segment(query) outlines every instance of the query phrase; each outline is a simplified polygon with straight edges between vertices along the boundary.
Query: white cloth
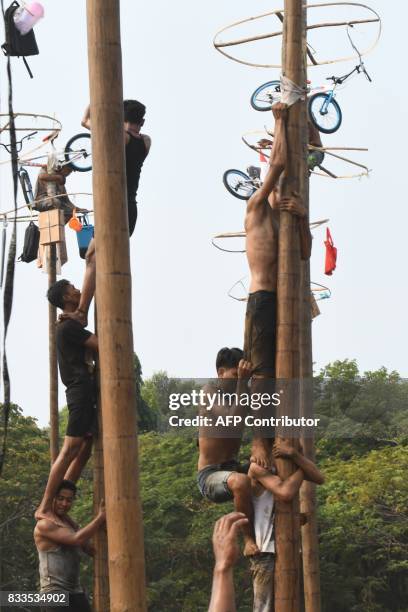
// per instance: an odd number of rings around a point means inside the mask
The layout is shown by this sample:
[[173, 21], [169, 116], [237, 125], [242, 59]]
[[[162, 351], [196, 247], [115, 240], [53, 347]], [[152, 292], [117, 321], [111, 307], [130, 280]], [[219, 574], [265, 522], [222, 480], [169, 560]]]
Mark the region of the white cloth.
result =
[[266, 490], [259, 496], [253, 495], [254, 519], [254, 524], [256, 543], [261, 553], [275, 553], [274, 533], [274, 500], [273, 495], [270, 491]]
[[300, 87], [288, 78], [288, 77], [281, 75], [280, 80], [281, 98], [281, 102], [288, 105], [290, 107], [299, 100], [305, 100], [307, 95], [307, 88]]

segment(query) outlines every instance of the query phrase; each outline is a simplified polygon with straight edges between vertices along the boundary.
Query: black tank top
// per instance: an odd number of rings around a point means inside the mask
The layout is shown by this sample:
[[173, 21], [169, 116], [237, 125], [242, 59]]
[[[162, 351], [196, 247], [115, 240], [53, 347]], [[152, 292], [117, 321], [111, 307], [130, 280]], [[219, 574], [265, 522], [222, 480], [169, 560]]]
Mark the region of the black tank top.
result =
[[127, 186], [128, 200], [135, 200], [139, 184], [140, 175], [142, 166], [147, 154], [147, 149], [143, 137], [137, 138], [127, 132], [129, 136], [129, 141], [126, 145], [125, 151], [126, 155], [126, 168]]

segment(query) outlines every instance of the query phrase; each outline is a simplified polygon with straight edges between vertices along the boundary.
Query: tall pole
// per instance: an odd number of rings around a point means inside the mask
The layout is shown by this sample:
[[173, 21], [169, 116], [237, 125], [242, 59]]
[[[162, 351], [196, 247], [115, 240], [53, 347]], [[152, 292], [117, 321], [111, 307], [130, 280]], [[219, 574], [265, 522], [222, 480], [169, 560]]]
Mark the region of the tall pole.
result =
[[[95, 554], [94, 558], [93, 603], [93, 612], [109, 612], [110, 608], [108, 553], [107, 535], [105, 529], [100, 529], [94, 536], [94, 540]], [[97, 433], [94, 438], [93, 451], [93, 498], [94, 513], [95, 515], [98, 511], [101, 500], [105, 498], [103, 454], [103, 435], [102, 418], [100, 400], [100, 380], [99, 361], [97, 358], [96, 363], [97, 397]], [[95, 333], [97, 333], [97, 318], [95, 312]]]
[[[51, 464], [53, 464], [57, 457], [59, 452], [59, 425], [58, 402], [58, 369], [57, 358], [56, 335], [56, 319], [57, 315], [55, 307], [49, 303], [48, 307], [49, 317], [49, 399], [50, 421], [50, 456]], [[54, 243], [47, 246], [48, 254], [47, 261], [48, 283], [49, 289], [56, 281], [56, 244]], [[51, 197], [56, 195], [56, 184], [48, 180], [46, 186], [47, 192], [47, 196]]]
[[139, 488], [135, 378], [133, 363], [133, 347], [131, 309], [131, 289], [124, 153], [124, 132], [119, 0], [87, 0], [88, 46], [91, 105], [93, 185], [96, 236], [96, 290], [101, 383], [101, 402], [103, 429], [104, 461], [109, 563], [110, 599], [112, 612], [134, 612], [146, 610], [144, 553], [142, 519]]
[[[307, 521], [301, 528], [303, 570], [303, 581], [305, 604], [305, 612], [320, 612], [321, 608], [320, 591], [320, 575], [319, 552], [316, 510], [316, 484], [304, 480], [300, 492], [300, 510], [306, 517]], [[301, 415], [307, 418], [314, 418], [313, 399], [313, 370], [311, 316], [310, 289], [310, 263], [305, 261], [302, 265], [301, 273], [301, 298], [300, 371], [301, 380], [300, 409]], [[305, 456], [315, 462], [315, 455], [313, 430], [309, 429], [306, 435], [302, 435], [302, 445]]]
[[[280, 217], [278, 276], [278, 315], [277, 334], [276, 379], [290, 383], [283, 385], [285, 390], [278, 415], [293, 414], [294, 408], [299, 406], [299, 400], [297, 384], [300, 375], [299, 352], [299, 304], [300, 258], [298, 222], [290, 213], [282, 211]], [[299, 612], [299, 572], [300, 542], [299, 501], [297, 497], [291, 503], [276, 502], [276, 532], [275, 612]], [[304, 195], [307, 178], [306, 156], [307, 148], [307, 123], [306, 106], [304, 102], [298, 101], [289, 108], [287, 123], [288, 156], [285, 175], [281, 187], [282, 196], [290, 196], [295, 192]], [[285, 0], [284, 12], [282, 62], [283, 74], [296, 84], [303, 87], [306, 83], [305, 36], [306, 29], [305, 12], [302, 0]], [[282, 479], [288, 478], [295, 468], [292, 462], [280, 459], [277, 463], [278, 473]], [[283, 434], [278, 430], [278, 436]], [[291, 442], [296, 445], [296, 439]]]
[[[51, 465], [56, 460], [59, 450], [59, 433], [58, 396], [58, 372], [56, 342], [56, 308], [49, 303], [49, 397], [50, 421], [50, 453]], [[48, 259], [47, 263], [48, 279], [48, 287], [51, 287], [56, 281], [56, 244], [50, 244], [48, 247]]]

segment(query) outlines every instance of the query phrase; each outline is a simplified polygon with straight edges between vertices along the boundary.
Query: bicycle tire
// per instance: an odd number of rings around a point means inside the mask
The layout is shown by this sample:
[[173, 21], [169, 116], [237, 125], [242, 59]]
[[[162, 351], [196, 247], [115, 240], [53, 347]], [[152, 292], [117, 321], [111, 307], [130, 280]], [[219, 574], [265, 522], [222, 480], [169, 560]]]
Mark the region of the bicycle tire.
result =
[[[223, 173], [223, 183], [229, 193], [235, 197], [242, 200], [248, 200], [251, 196], [256, 191], [256, 187], [253, 184], [252, 179], [248, 175], [243, 172], [239, 170], [234, 169], [230, 169]], [[245, 181], [245, 183], [250, 183], [251, 187], [242, 185], [242, 181]], [[234, 177], [237, 180], [234, 183]]]
[[30, 204], [33, 202], [34, 198], [31, 181], [28, 174], [29, 173], [23, 168], [18, 171], [19, 180], [22, 190], [26, 204]]
[[[89, 172], [92, 168], [92, 164], [80, 163], [76, 161], [71, 161], [71, 155], [81, 151], [85, 151], [83, 158], [85, 160], [89, 159], [92, 156], [90, 143], [91, 141], [91, 137], [89, 133], [79, 133], [72, 137], [66, 144], [64, 152], [65, 156], [65, 160], [68, 166], [74, 170], [80, 172]], [[85, 140], [85, 143], [89, 146], [81, 147], [80, 144], [80, 140]], [[72, 146], [76, 144], [75, 148]]]
[[[317, 93], [309, 98], [308, 107], [308, 111], [310, 119], [313, 124], [320, 132], [328, 134], [336, 132], [342, 124], [342, 111], [337, 101], [333, 97], [329, 103], [327, 116], [319, 113], [319, 103], [320, 105], [320, 109], [323, 102], [329, 98], [328, 94], [322, 93]], [[331, 110], [335, 112], [332, 126], [328, 125], [323, 122], [324, 117], [330, 117]]]
[[[257, 88], [253, 93], [250, 100], [251, 107], [255, 110], [263, 112], [271, 110], [273, 103], [281, 101], [280, 80], [273, 80], [265, 83]], [[262, 96], [266, 96], [263, 101]]]

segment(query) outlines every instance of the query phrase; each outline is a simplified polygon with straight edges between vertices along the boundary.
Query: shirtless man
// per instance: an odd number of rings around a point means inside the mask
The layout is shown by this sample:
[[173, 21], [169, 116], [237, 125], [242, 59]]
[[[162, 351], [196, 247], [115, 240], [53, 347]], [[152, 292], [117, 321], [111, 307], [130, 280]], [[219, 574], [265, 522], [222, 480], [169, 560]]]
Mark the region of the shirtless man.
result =
[[[240, 465], [237, 458], [241, 444], [242, 430], [229, 431], [230, 437], [217, 437], [213, 427], [208, 429], [201, 427], [199, 433], [199, 455], [197, 481], [200, 491], [205, 498], [215, 503], [222, 503], [233, 500], [236, 511], [242, 513], [248, 518], [248, 522], [242, 527], [245, 545], [244, 555], [249, 556], [259, 552], [256, 546], [253, 524], [253, 509], [251, 495], [251, 483], [246, 473], [247, 469]], [[248, 393], [248, 381], [251, 374], [251, 364], [242, 359], [243, 351], [237, 348], [223, 348], [218, 353], [216, 361], [218, 380], [216, 385], [210, 384], [203, 388], [205, 392], [237, 393], [238, 398], [241, 394]], [[246, 408], [234, 403], [229, 406], [215, 404], [210, 412], [202, 411], [214, 419], [219, 416], [233, 415], [243, 416]]]
[[[311, 249], [311, 236], [305, 209], [300, 202], [296, 192], [289, 197], [279, 198], [279, 180], [285, 168], [287, 157], [286, 126], [287, 106], [278, 102], [272, 109], [275, 120], [275, 138], [271, 153], [268, 172], [262, 185], [251, 197], [248, 201], [245, 220], [246, 240], [246, 251], [251, 277], [245, 324], [244, 359], [252, 363], [252, 392], [274, 392], [266, 386], [272, 385], [275, 377], [276, 329], [277, 304], [276, 299], [278, 263], [278, 247], [280, 211], [286, 211], [298, 217], [302, 260], [309, 258]], [[255, 434], [253, 443], [251, 460], [264, 468], [268, 467], [268, 460], [270, 448], [270, 441]]]
[[[59, 486], [53, 504], [53, 514], [58, 518], [58, 522], [45, 518], [38, 521], [34, 530], [34, 538], [39, 557], [40, 587], [41, 593], [48, 593], [65, 591], [69, 593], [69, 607], [63, 608], [69, 612], [91, 612], [91, 608], [87, 598], [80, 584], [80, 563], [82, 551], [91, 556], [95, 553], [90, 540], [94, 535], [105, 523], [105, 510], [102, 502], [97, 516], [87, 525], [80, 530], [68, 514], [75, 498], [76, 488], [72, 482], [62, 481]], [[43, 609], [48, 612], [60, 611], [60, 607], [47, 607]]]

